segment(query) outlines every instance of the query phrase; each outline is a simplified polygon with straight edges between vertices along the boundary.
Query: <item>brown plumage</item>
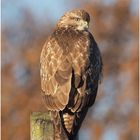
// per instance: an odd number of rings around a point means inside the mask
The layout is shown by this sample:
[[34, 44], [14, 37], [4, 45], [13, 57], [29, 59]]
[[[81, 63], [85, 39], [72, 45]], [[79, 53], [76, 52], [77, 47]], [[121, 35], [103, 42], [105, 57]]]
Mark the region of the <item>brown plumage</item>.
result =
[[41, 87], [43, 91], [43, 96], [47, 109], [51, 111], [58, 112], [64, 129], [68, 135], [69, 139], [74, 139], [77, 133], [86, 114], [89, 107], [94, 103], [96, 96], [98, 87], [98, 83], [100, 79], [102, 70], [102, 62], [100, 52], [94, 39], [90, 32], [88, 30], [88, 26], [90, 18], [87, 12], [83, 10], [72, 10], [74, 11], [67, 12], [59, 21], [55, 30], [46, 42], [41, 53], [40, 63], [41, 63], [40, 73], [41, 77]]

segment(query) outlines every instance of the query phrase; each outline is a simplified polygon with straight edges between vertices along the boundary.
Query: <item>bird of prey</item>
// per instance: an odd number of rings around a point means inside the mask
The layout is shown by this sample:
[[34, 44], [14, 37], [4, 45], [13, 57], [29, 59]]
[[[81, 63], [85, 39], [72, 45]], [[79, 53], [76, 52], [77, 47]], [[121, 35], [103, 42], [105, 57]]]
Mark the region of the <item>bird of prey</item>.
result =
[[41, 86], [43, 93], [43, 98], [47, 109], [53, 112], [57, 112], [62, 124], [63, 128], [68, 136], [69, 140], [73, 140], [76, 136], [90, 106], [92, 106], [95, 101], [96, 96], [99, 82], [102, 74], [102, 61], [100, 52], [98, 47], [92, 35], [88, 30], [90, 20], [90, 16], [86, 11], [77, 9], [68, 12], [63, 15], [58, 22], [56, 28], [47, 40], [44, 45], [41, 53], [40, 61], [41, 65], [40, 71], [41, 79]]

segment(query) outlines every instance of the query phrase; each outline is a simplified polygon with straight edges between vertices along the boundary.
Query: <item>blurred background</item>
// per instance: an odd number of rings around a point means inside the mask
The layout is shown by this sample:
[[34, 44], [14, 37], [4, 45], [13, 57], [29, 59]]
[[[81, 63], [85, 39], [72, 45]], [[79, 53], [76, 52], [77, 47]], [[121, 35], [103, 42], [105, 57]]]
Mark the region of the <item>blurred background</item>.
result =
[[35, 1], [27, 0], [2, 0], [2, 78], [2, 140], [30, 140], [29, 132], [29, 117], [31, 112], [36, 111], [45, 111], [41, 98], [40, 91], [41, 93], [39, 70], [39, 59], [41, 50], [44, 43], [47, 38], [52, 32], [58, 20], [65, 12], [77, 8], [84, 9], [91, 15], [90, 30], [98, 44], [102, 54], [104, 66], [103, 79], [100, 85], [95, 105], [90, 109], [79, 133], [79, 140], [138, 140], [138, 81], [138, 4], [138, 0], [76, 0], [61, 0], [57, 1], [51, 0], [33, 0]]

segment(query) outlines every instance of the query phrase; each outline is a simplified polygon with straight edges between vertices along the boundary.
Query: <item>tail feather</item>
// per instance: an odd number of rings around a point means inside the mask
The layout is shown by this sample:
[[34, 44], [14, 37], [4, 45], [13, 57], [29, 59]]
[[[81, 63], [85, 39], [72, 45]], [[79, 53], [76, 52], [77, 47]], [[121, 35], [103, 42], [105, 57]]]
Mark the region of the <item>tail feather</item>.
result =
[[68, 140], [68, 139], [67, 135], [66, 135], [61, 123], [61, 119], [58, 111], [51, 111], [52, 117], [53, 117], [54, 131], [54, 140]]
[[64, 113], [66, 114], [63, 114], [63, 118], [65, 127], [68, 132], [71, 133], [71, 132], [73, 125], [73, 124], [75, 117], [74, 115], [69, 115], [68, 113]]
[[80, 112], [74, 113], [67, 109], [66, 109], [63, 111], [58, 112], [60, 113], [61, 122], [66, 134], [67, 134], [67, 135], [69, 139], [70, 140], [76, 140], [77, 135], [83, 121], [87, 113], [88, 109], [89, 108], [86, 108]]

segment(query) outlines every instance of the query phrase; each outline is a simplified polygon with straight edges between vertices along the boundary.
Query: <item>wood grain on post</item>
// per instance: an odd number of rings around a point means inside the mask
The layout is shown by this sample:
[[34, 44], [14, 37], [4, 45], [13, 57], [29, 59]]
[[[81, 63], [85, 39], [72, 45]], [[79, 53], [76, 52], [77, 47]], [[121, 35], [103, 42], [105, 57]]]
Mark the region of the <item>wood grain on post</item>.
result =
[[64, 128], [61, 128], [61, 132], [58, 139], [57, 137], [56, 139], [55, 132], [55, 127], [54, 127], [55, 125], [53, 120], [53, 116], [52, 116], [51, 112], [44, 112], [46, 113], [40, 112], [33, 112], [32, 114], [31, 112], [30, 119], [30, 138], [31, 136], [30, 140], [68, 140], [68, 139], [63, 129]]
[[54, 130], [52, 118], [50, 113], [49, 112], [45, 113], [39, 112], [33, 112], [32, 114], [31, 112], [30, 119], [30, 132], [31, 140], [54, 140]]

